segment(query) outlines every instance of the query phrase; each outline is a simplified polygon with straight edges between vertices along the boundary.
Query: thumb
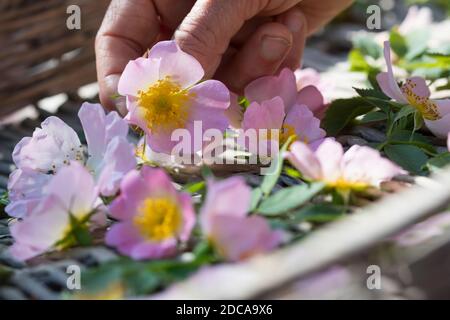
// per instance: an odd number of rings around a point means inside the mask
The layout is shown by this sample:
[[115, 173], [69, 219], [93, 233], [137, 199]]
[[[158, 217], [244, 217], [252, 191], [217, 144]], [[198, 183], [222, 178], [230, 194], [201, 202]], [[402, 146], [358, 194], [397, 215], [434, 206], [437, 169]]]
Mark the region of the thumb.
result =
[[184, 19], [175, 33], [174, 37], [182, 50], [192, 55], [200, 62], [204, 69], [206, 77], [211, 77], [215, 72], [220, 63], [222, 56], [228, 48], [231, 39], [239, 30], [243, 26], [244, 22], [257, 14], [263, 9], [265, 1], [259, 1], [235, 0], [231, 1], [215, 0], [198, 0], [192, 8], [190, 12]]

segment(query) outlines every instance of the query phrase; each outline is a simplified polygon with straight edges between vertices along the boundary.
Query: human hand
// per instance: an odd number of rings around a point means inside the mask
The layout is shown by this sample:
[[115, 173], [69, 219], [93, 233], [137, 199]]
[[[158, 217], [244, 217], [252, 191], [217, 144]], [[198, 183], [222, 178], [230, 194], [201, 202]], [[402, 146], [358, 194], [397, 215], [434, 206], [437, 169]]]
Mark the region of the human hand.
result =
[[194, 56], [202, 65], [208, 78], [214, 77], [222, 81], [234, 92], [241, 93], [246, 84], [259, 77], [276, 73], [280, 68], [287, 67], [294, 69], [299, 66], [307, 36], [326, 23], [353, 1], [349, 0], [189, 0], [177, 1], [169, 0], [112, 0], [96, 39], [96, 60], [101, 102], [108, 109], [117, 108], [122, 114], [126, 113], [125, 104], [111, 99], [117, 92], [117, 85], [120, 75], [129, 61], [141, 56], [158, 41], [174, 38], [184, 51]]

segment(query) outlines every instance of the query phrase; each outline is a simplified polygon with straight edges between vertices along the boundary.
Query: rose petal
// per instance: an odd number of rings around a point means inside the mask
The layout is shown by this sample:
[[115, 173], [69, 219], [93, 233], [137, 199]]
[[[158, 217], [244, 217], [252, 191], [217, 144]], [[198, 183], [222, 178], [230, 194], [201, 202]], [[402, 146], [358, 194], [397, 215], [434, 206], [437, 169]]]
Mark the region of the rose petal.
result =
[[118, 87], [118, 92], [120, 95], [127, 96], [137, 97], [139, 90], [146, 90], [153, 84], [160, 79], [160, 59], [144, 58], [141, 57], [135, 60], [129, 61], [124, 70], [119, 80]]
[[280, 72], [279, 76], [267, 76], [259, 78], [250, 83], [245, 89], [245, 97], [251, 102], [256, 102], [261, 104], [263, 101], [272, 99], [278, 96], [282, 98], [286, 111], [294, 104], [297, 96], [297, 87], [294, 73], [289, 68], [285, 68]]
[[182, 51], [176, 43], [175, 41], [162, 41], [153, 46], [149, 53], [149, 58], [161, 61], [160, 62], [159, 75], [159, 79], [163, 79], [168, 76], [174, 81], [178, 83], [183, 88], [187, 88], [199, 82], [204, 77], [204, 71], [200, 63], [192, 56]]

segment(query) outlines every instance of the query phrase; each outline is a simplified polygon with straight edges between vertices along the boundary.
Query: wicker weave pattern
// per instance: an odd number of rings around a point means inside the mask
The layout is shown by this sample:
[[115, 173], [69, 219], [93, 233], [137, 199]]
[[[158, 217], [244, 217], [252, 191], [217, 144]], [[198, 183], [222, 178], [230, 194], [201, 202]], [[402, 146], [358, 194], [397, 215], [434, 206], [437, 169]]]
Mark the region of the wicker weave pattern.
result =
[[[95, 71], [94, 38], [110, 0], [1, 0], [0, 6], [0, 116], [45, 97], [62, 92], [72, 92], [84, 84], [95, 81], [96, 76]], [[69, 16], [66, 12], [68, 6], [74, 4], [81, 7], [81, 30], [69, 30], [66, 26], [66, 21]]]

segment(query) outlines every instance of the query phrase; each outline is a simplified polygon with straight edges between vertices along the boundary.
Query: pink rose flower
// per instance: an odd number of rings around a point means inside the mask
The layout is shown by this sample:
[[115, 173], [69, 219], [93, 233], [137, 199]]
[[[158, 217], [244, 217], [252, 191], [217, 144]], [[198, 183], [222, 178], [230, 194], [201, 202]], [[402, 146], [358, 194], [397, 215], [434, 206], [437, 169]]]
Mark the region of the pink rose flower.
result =
[[84, 103], [79, 111], [79, 115], [87, 141], [88, 149], [87, 155], [75, 131], [60, 119], [52, 116], [43, 121], [40, 128], [36, 128], [32, 136], [23, 138], [16, 146], [13, 152], [13, 160], [17, 168], [10, 176], [8, 187], [11, 203], [7, 206], [6, 211], [10, 216], [21, 217], [28, 215], [33, 207], [46, 194], [46, 184], [57, 171], [74, 161], [84, 164], [94, 176], [101, 195], [112, 196], [117, 192], [121, 178], [136, 165], [133, 145], [127, 141], [128, 125], [115, 111], [106, 115], [101, 105], [97, 104]]
[[[128, 113], [126, 118], [129, 122], [138, 126], [147, 134], [149, 147], [156, 152], [170, 153], [177, 142], [171, 140], [171, 135], [174, 130], [181, 128], [187, 129], [193, 137], [194, 127], [194, 121], [201, 121], [203, 130], [214, 128], [224, 131], [228, 127], [228, 122], [224, 113], [230, 104], [230, 92], [221, 82], [214, 80], [199, 82], [204, 77], [204, 70], [198, 61], [193, 57], [182, 51], [174, 41], [163, 41], [156, 44], [148, 53], [148, 58], [139, 58], [128, 63], [119, 81], [118, 90], [120, 94], [126, 97]], [[198, 149], [202, 147], [193, 146]]]
[[377, 75], [377, 81], [383, 92], [392, 99], [403, 104], [408, 104], [417, 109], [421, 114], [428, 129], [436, 136], [442, 138], [446, 138], [450, 128], [450, 99], [446, 99], [436, 100], [430, 99], [430, 91], [424, 79], [418, 76], [407, 78], [405, 83], [400, 88], [394, 77], [390, 52], [390, 45], [389, 41], [384, 41], [384, 54], [387, 66], [387, 72], [382, 72]]
[[378, 151], [369, 147], [354, 145], [345, 153], [341, 145], [333, 139], [327, 138], [317, 149], [316, 151], [312, 151], [307, 145], [301, 142], [295, 142], [290, 146], [290, 151], [286, 153], [286, 157], [291, 163], [296, 168], [300, 171], [305, 179], [313, 181], [322, 181], [329, 187], [344, 192], [352, 190], [360, 190], [369, 187], [378, 187], [381, 182], [390, 180], [393, 177], [404, 172], [401, 168], [396, 165], [389, 160], [382, 157]]
[[244, 259], [255, 254], [266, 252], [278, 246], [281, 241], [281, 232], [271, 230], [269, 225], [265, 219], [259, 216], [247, 216], [249, 210], [251, 198], [251, 191], [244, 181], [241, 177], [233, 177], [219, 182], [209, 181], [207, 196], [200, 213], [201, 225], [204, 232], [207, 237], [220, 254], [227, 260], [234, 261]]
[[[46, 252], [64, 248], [59, 243], [72, 233], [72, 227], [70, 215], [84, 225], [89, 226], [102, 225], [105, 221], [105, 217], [103, 212], [94, 213], [98, 197], [98, 190], [95, 185], [92, 175], [80, 164], [76, 162], [72, 162], [71, 164], [60, 169], [50, 180], [46, 186], [46, 196], [36, 203], [29, 217], [23, 219], [12, 224], [10, 230], [15, 241], [10, 250], [13, 257], [19, 260], [26, 260]], [[66, 245], [74, 244], [69, 240]]]
[[177, 192], [167, 174], [163, 170], [144, 166], [140, 171], [134, 170], [128, 173], [122, 181], [120, 187], [121, 191], [120, 196], [113, 201], [110, 206], [111, 216], [120, 221], [113, 225], [106, 235], [106, 244], [115, 247], [123, 254], [138, 260], [167, 257], [175, 254], [177, 249], [177, 243], [187, 241], [195, 224], [195, 214], [190, 197], [187, 193]]
[[[323, 105], [323, 97], [316, 87], [312, 86], [307, 86], [298, 92], [294, 73], [288, 69], [283, 69], [279, 76], [273, 76], [263, 77], [254, 81], [247, 86], [245, 90], [245, 94], [250, 103], [243, 116], [242, 126], [244, 130], [253, 129], [275, 129], [279, 130], [279, 144], [283, 144], [290, 136], [294, 136], [295, 140], [299, 140], [312, 145], [313, 148], [317, 147], [322, 141], [326, 134], [324, 130], [320, 128], [320, 120], [314, 116], [313, 112], [321, 112]], [[268, 141], [275, 137], [269, 136]]]

